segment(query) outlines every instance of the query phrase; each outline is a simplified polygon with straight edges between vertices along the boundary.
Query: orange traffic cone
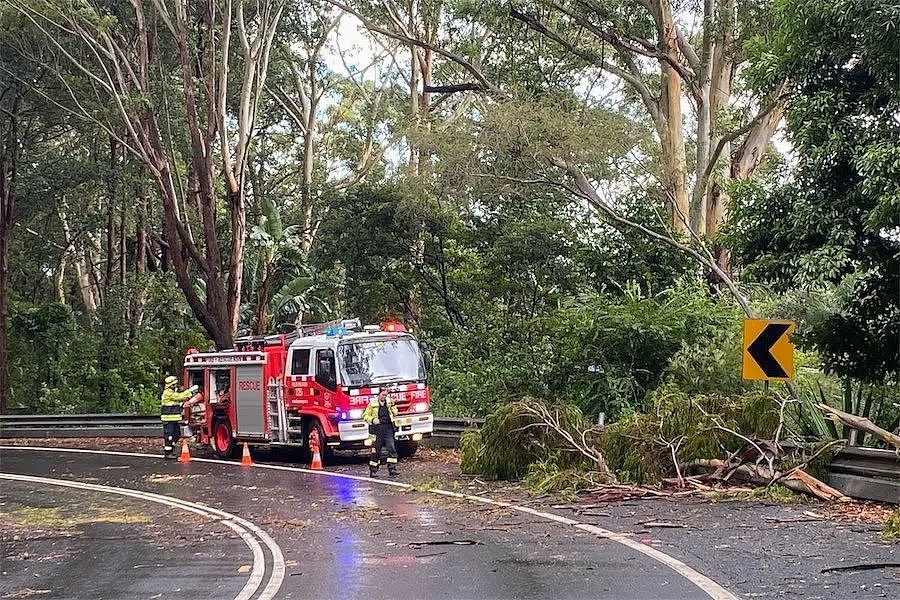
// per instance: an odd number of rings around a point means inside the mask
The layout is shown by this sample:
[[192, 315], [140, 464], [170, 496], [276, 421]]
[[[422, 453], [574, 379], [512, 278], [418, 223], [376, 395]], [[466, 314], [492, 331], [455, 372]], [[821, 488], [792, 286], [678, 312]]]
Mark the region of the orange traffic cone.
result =
[[182, 439], [182, 446], [180, 455], [177, 462], [185, 463], [190, 462], [191, 458], [190, 456], [188, 444], [186, 439]]
[[313, 453], [312, 462], [311, 460], [310, 469], [313, 470], [323, 470], [323, 466], [320, 454], [318, 447], [315, 447]]
[[252, 466], [253, 464], [249, 450], [247, 442], [244, 442], [243, 447], [243, 452], [241, 462], [242, 465], [247, 466]]

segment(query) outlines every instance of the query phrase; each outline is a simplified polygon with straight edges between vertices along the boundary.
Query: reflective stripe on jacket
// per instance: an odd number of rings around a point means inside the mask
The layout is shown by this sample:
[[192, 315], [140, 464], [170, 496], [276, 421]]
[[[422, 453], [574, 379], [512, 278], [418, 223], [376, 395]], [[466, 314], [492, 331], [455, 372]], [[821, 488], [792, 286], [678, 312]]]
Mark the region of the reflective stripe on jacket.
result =
[[182, 421], [182, 404], [185, 400], [189, 399], [192, 395], [190, 391], [177, 392], [173, 389], [167, 387], [163, 391], [161, 399], [161, 421]]

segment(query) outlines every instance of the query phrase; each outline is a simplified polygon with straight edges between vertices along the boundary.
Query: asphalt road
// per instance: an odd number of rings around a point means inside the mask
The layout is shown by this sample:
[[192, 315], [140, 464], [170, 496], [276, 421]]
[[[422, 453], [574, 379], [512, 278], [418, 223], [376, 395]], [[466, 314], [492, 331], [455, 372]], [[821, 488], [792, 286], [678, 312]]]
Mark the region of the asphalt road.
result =
[[[701, 589], [664, 564], [622, 544], [531, 515], [503, 508], [394, 488], [369, 481], [199, 462], [185, 464], [153, 458], [3, 449], [0, 472], [128, 488], [199, 503], [232, 513], [268, 532], [283, 553], [285, 574], [277, 598], [549, 598], [680, 599], [709, 598]], [[253, 556], [245, 541], [213, 519], [133, 498], [111, 498], [115, 506], [141, 519], [94, 519], [66, 528], [65, 537], [49, 548], [46, 536], [15, 533], [33, 523], [17, 517], [26, 508], [75, 507], [111, 501], [105, 492], [52, 487], [41, 483], [3, 481], [2, 499], [3, 578], [0, 582], [0, 597], [32, 597], [26, 590], [41, 590], [39, 598], [235, 598], [246, 581]], [[265, 580], [273, 580], [274, 552], [263, 552]], [[55, 555], [37, 569], [39, 556]], [[253, 597], [263, 597], [261, 587]]]
[[[213, 520], [149, 502], [117, 496], [14, 481], [3, 481], [0, 494], [2, 570], [0, 597], [87, 598], [122, 597], [134, 598], [169, 597], [236, 597], [248, 577], [240, 572], [241, 560], [250, 561], [249, 550], [227, 528]], [[204, 542], [194, 546], [186, 541], [186, 532], [203, 538]]]

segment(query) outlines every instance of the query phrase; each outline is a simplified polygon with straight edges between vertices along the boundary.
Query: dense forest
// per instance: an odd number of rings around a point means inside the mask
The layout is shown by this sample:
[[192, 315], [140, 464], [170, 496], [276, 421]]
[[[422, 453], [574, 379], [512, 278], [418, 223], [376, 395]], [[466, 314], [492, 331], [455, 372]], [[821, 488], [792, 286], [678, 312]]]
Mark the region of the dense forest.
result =
[[639, 423], [681, 398], [712, 398], [737, 429], [763, 388], [740, 379], [741, 326], [745, 315], [795, 319], [798, 375], [789, 408], [797, 435], [836, 437], [847, 434], [814, 409], [817, 402], [834, 404], [895, 431], [900, 413], [900, 8], [888, 0], [503, 0], [483, 3], [466, 0], [2, 0], [0, 15], [0, 408], [9, 412], [156, 412], [162, 376], [177, 370], [186, 347], [229, 348], [237, 335], [285, 330], [295, 325], [355, 315], [370, 323], [389, 316], [404, 320], [427, 346], [435, 411], [444, 416], [484, 416], [507, 402], [528, 397], [579, 410], [589, 422]]

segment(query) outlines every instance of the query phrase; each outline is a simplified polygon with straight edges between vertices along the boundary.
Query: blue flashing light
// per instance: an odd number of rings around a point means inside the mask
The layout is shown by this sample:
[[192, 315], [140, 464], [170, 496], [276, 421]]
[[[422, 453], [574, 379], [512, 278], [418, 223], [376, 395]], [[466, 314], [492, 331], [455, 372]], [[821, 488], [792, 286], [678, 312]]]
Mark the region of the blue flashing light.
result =
[[342, 336], [347, 334], [347, 329], [342, 326], [333, 326], [326, 329], [325, 335], [329, 337]]

